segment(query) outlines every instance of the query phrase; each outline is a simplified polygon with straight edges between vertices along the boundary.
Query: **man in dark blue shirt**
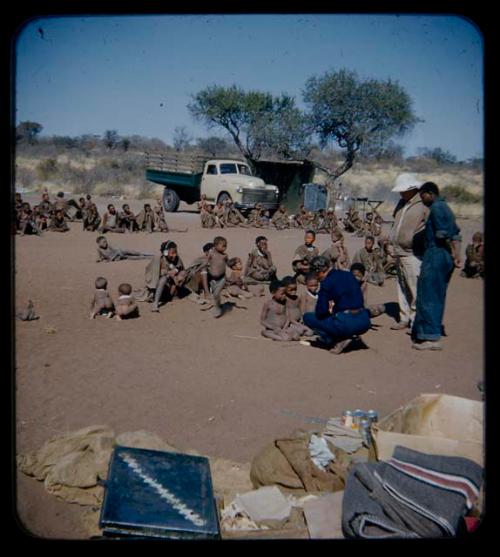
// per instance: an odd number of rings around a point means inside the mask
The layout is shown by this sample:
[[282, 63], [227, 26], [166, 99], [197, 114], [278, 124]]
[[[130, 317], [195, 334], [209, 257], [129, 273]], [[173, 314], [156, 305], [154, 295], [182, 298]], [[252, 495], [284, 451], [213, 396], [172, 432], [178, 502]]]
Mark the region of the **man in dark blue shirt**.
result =
[[364, 334], [370, 327], [370, 315], [368, 309], [364, 308], [363, 294], [359, 283], [350, 271], [338, 270], [333, 268], [327, 258], [318, 255], [311, 260], [311, 270], [315, 272], [320, 283], [320, 287], [315, 312], [306, 313], [303, 317], [304, 324], [314, 330], [325, 344], [334, 346], [330, 351], [335, 354], [340, 354], [347, 346], [355, 335]]
[[412, 329], [412, 336], [414, 340], [412, 347], [419, 350], [441, 350], [442, 346], [439, 341], [442, 335], [443, 327], [442, 323], [444, 312], [447, 287], [455, 267], [460, 267], [460, 230], [456, 224], [454, 214], [444, 200], [440, 197], [438, 186], [432, 182], [427, 182], [421, 186], [419, 193], [423, 203], [431, 209], [425, 227], [425, 250], [422, 262], [420, 275], [417, 282], [416, 314]]

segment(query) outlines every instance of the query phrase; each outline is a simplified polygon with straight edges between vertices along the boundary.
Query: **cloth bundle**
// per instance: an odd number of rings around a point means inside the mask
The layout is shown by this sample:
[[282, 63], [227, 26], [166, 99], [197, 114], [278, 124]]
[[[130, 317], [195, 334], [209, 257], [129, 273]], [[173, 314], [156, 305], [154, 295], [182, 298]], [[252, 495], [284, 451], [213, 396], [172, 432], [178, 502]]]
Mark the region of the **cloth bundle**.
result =
[[474, 505], [478, 497], [482, 478], [482, 467], [467, 458], [424, 454], [401, 446], [396, 446], [392, 458], [385, 462], [361, 463], [353, 466], [347, 479], [343, 501], [342, 518], [343, 531], [347, 537], [368, 538], [434, 538], [456, 536], [461, 519]]

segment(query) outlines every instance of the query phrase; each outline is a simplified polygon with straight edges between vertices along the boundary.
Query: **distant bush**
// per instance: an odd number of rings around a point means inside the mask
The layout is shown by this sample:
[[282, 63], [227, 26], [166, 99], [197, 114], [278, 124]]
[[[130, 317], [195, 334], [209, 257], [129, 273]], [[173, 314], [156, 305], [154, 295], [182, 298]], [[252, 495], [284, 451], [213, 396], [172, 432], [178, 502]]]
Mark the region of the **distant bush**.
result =
[[482, 200], [482, 196], [477, 194], [472, 193], [462, 186], [458, 185], [450, 185], [443, 189], [441, 193], [442, 193], [443, 198], [450, 202], [460, 203], [465, 204], [469, 204], [480, 203]]
[[58, 165], [57, 160], [52, 158], [48, 158], [43, 160], [38, 163], [36, 167], [36, 171], [37, 177], [41, 180], [48, 180], [56, 176], [58, 172]]
[[23, 188], [26, 190], [31, 190], [34, 184], [35, 184], [36, 178], [35, 172], [31, 168], [21, 167], [16, 168], [15, 179], [16, 183], [16, 187]]

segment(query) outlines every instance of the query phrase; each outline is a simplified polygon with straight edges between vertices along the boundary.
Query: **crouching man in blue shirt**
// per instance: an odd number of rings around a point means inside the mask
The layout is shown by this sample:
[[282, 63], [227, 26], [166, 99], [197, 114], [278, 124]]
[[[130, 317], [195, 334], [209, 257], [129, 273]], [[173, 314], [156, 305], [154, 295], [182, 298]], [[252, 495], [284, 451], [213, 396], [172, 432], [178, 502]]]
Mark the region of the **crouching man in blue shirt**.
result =
[[333, 268], [327, 258], [320, 256], [316, 256], [310, 262], [311, 270], [316, 273], [320, 286], [315, 311], [304, 314], [303, 319], [304, 323], [315, 332], [326, 345], [333, 346], [329, 351], [334, 354], [340, 354], [347, 346], [355, 336], [365, 333], [371, 327], [369, 310], [364, 307], [363, 295], [359, 283], [350, 271], [338, 270]]

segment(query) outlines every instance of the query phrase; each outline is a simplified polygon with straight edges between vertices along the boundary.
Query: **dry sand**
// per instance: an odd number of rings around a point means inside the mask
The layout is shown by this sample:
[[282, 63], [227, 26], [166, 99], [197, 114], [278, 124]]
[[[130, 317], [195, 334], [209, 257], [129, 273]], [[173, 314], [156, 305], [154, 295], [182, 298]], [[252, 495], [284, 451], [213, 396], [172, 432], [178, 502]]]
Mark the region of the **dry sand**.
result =
[[[201, 453], [248, 463], [265, 444], [298, 428], [309, 429], [316, 427], [291, 414], [329, 418], [348, 408], [374, 408], [383, 416], [421, 393], [439, 392], [481, 400], [476, 384], [483, 376], [483, 281], [462, 278], [456, 271], [449, 287], [444, 321], [447, 333], [443, 352], [417, 352], [405, 332], [389, 330], [393, 320], [387, 314], [373, 320], [374, 328], [362, 337], [368, 348], [337, 355], [295, 343], [277, 343], [260, 336], [259, 314], [265, 297], [241, 301], [218, 320], [188, 300], [178, 300], [161, 307], [160, 313], [151, 313], [149, 304], [140, 304], [141, 316], [138, 320], [89, 319], [89, 305], [96, 276], [106, 276], [111, 294], [116, 297], [118, 283], [129, 282], [136, 288], [143, 287], [145, 260], [96, 263], [95, 240], [97, 233], [83, 232], [81, 223], [72, 223], [70, 233], [15, 237], [15, 302], [18, 310], [32, 298], [40, 320], [15, 323], [16, 452], [33, 451], [54, 435], [96, 424], [110, 425], [117, 433], [142, 429], [155, 433], [181, 450], [194, 449]], [[291, 273], [290, 258], [303, 238], [303, 232], [234, 228], [222, 230], [201, 229], [199, 216], [192, 207], [181, 205], [182, 212], [166, 215], [170, 227], [189, 227], [188, 233], [108, 234], [111, 245], [158, 252], [161, 241], [172, 239], [178, 243], [180, 255], [186, 265], [201, 253], [201, 245], [222, 233], [228, 240], [228, 255], [246, 258], [258, 234], [266, 235], [280, 276]], [[80, 507], [61, 502], [45, 492], [42, 484], [18, 473], [17, 511], [22, 524], [34, 535], [55, 538], [86, 538], [79, 516]], [[383, 287], [369, 286], [369, 303], [397, 301], [395, 281], [389, 279]], [[459, 221], [464, 239], [463, 252], [474, 231], [483, 229], [480, 221]], [[346, 244], [352, 256], [363, 240], [346, 233]], [[321, 250], [328, 246], [328, 235], [318, 235], [317, 244]], [[144, 201], [130, 201], [132, 210], [138, 211]], [[22, 196], [33, 204], [39, 197]], [[110, 200], [98, 199], [101, 208]], [[125, 201], [112, 199], [118, 207]]]

